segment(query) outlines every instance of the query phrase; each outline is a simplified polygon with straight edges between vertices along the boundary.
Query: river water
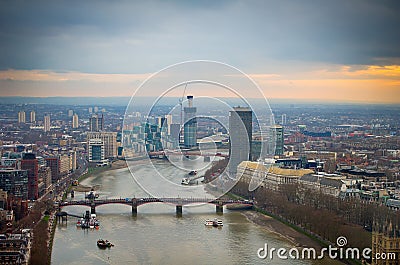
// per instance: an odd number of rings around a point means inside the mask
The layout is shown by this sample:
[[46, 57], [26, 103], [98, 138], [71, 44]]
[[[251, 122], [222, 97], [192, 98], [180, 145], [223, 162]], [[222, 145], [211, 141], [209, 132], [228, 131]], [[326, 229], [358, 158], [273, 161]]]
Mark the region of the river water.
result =
[[[156, 203], [139, 206], [137, 218], [131, 215], [131, 207], [124, 205], [104, 205], [96, 208], [97, 217], [101, 222], [99, 230], [83, 230], [75, 226], [76, 219], [71, 217], [66, 224], [57, 224], [52, 253], [52, 264], [167, 264], [327, 264], [326, 261], [318, 263], [314, 261], [304, 260], [279, 260], [276, 256], [272, 261], [268, 258], [263, 260], [257, 257], [257, 250], [267, 244], [272, 247], [291, 249], [291, 243], [258, 225], [251, 223], [241, 212], [224, 209], [223, 215], [216, 214], [214, 205], [183, 207], [183, 217], [177, 217], [175, 213], [175, 206]], [[84, 185], [101, 185], [97, 192], [101, 198], [119, 198], [147, 196], [134, 181], [127, 168], [103, 172], [84, 181]], [[204, 227], [204, 220], [217, 217], [223, 220], [224, 226], [220, 228]], [[67, 206], [62, 210], [80, 215], [90, 208], [82, 206]], [[112, 242], [115, 246], [110, 249], [99, 249], [95, 243], [100, 238], [106, 239]], [[159, 163], [160, 170], [172, 171], [169, 164]], [[85, 194], [76, 192], [75, 199], [83, 199]], [[144, 175], [147, 171], [146, 166], [139, 166], [139, 170]], [[181, 177], [176, 175], [176, 182], [180, 181]]]

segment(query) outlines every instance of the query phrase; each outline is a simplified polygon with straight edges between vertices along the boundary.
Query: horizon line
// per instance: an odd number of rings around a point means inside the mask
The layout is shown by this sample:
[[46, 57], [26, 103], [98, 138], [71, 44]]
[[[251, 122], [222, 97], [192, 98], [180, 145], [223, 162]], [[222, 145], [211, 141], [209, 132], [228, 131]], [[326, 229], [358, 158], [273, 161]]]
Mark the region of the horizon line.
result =
[[[347, 104], [370, 105], [400, 105], [400, 102], [393, 102], [371, 101], [344, 100], [315, 99], [293, 98], [267, 98], [268, 101], [281, 101], [286, 103], [290, 103], [289, 101], [293, 101], [292, 103], [315, 103], [336, 104]], [[29, 98], [36, 99], [47, 99], [64, 98], [68, 99], [69, 98], [93, 98], [110, 99], [114, 98], [125, 99], [125, 98], [130, 100], [131, 96], [0, 96], [0, 99], [5, 99], [9, 98], [22, 99], [24, 98], [29, 99]], [[261, 100], [264, 98], [247, 98], [247, 100]], [[140, 98], [153, 98], [158, 96], [146, 96]], [[222, 98], [237, 99], [236, 97], [217, 97]], [[180, 98], [178, 97], [170, 96], [165, 98]], [[22, 104], [20, 103], [9, 103], [12, 104]], [[38, 104], [36, 103], [27, 103], [30, 104]], [[0, 103], [1, 104], [5, 103]]]

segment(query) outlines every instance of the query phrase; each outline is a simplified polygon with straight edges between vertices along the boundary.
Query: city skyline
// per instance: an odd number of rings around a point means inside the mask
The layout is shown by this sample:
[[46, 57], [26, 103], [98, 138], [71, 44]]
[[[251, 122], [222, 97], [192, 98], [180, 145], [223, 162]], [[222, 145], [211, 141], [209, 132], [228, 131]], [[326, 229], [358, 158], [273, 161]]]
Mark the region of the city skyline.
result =
[[[332, 101], [349, 101], [373, 103], [400, 103], [400, 95], [400, 39], [397, 30], [399, 5], [395, 1], [379, 2], [370, 1], [328, 2], [323, 5], [305, 1], [301, 2], [227, 1], [199, 3], [165, 2], [155, 1], [150, 3], [128, 2], [122, 1], [112, 5], [106, 2], [89, 2], [72, 6], [65, 2], [53, 4], [47, 0], [37, 3], [1, 3], [0, 47], [5, 52], [0, 55], [0, 96], [67, 97], [73, 96], [130, 97], [139, 85], [152, 74], [170, 65], [189, 60], [214, 60], [229, 64], [242, 70], [256, 81], [267, 98]], [[222, 96], [210, 90], [204, 92], [211, 96]], [[149, 96], [159, 95], [157, 91], [149, 91]]]

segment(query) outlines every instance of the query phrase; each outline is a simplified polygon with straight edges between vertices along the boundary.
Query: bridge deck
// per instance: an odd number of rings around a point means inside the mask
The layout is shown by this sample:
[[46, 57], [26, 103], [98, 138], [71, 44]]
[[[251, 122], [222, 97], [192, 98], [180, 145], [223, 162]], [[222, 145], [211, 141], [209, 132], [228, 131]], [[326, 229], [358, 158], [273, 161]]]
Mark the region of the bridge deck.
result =
[[198, 198], [127, 198], [125, 199], [99, 199], [91, 201], [91, 200], [70, 201], [62, 202], [58, 205], [61, 207], [71, 205], [76, 205], [95, 206], [107, 204], [116, 204], [137, 205], [137, 206], [148, 203], [156, 203], [156, 202], [173, 204], [178, 205], [185, 205], [199, 203], [208, 203], [218, 205], [236, 204], [253, 205], [254, 203], [248, 200], [240, 200], [220, 199]]

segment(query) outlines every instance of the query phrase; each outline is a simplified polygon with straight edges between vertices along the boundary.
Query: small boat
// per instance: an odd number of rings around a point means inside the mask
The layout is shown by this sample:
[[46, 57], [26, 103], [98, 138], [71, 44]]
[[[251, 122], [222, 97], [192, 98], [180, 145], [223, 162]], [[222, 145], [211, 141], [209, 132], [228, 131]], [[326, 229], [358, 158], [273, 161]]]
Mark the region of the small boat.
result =
[[214, 219], [213, 224], [214, 227], [222, 227], [223, 225], [223, 224], [222, 220]]
[[195, 185], [197, 184], [198, 186], [198, 180], [194, 179], [187, 178], [183, 178], [181, 182], [181, 185]]
[[81, 227], [84, 221], [83, 219], [78, 219], [78, 220], [76, 224], [77, 227]]
[[97, 241], [97, 245], [99, 248], [103, 248], [103, 249], [112, 247], [114, 246], [111, 242], [107, 240], [100, 239]]
[[95, 223], [94, 219], [91, 219], [89, 222], [89, 228], [94, 229], [95, 225]]
[[205, 226], [220, 227], [224, 226], [223, 225], [223, 224], [222, 220], [217, 219], [216, 217], [214, 220], [207, 219], [205, 222]]
[[183, 178], [181, 182], [182, 185], [189, 185], [190, 181], [188, 178]]
[[208, 220], [208, 218], [205, 222], [205, 226], [213, 226], [213, 221], [212, 220]]

